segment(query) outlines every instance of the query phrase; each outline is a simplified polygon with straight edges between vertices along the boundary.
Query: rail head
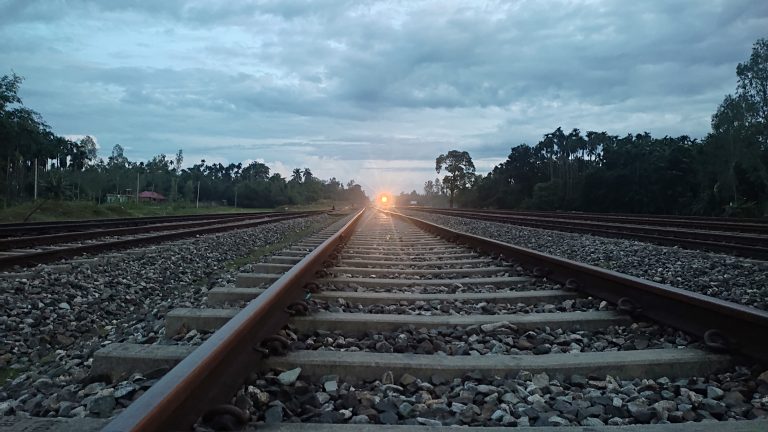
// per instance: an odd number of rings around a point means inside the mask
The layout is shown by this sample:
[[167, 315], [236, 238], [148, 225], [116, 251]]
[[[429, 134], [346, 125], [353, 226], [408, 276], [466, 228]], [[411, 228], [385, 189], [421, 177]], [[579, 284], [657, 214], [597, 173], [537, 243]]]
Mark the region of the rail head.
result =
[[209, 409], [228, 401], [247, 378], [256, 363], [262, 360], [263, 354], [258, 348], [261, 342], [278, 331], [287, 323], [290, 316], [286, 310], [290, 304], [304, 298], [304, 284], [315, 278], [315, 272], [320, 269], [325, 261], [351, 234], [361, 219], [365, 208], [355, 214], [350, 221], [271, 285], [264, 293], [253, 300], [241, 311], [155, 384], [102, 430], [111, 432], [188, 430]]
[[768, 361], [768, 312], [628, 275], [483, 237], [461, 232], [412, 216], [393, 211], [381, 210], [386, 213], [405, 220], [443, 237], [449, 238], [488, 253], [502, 255], [534, 270], [536, 274], [561, 283], [567, 287], [619, 305], [622, 310], [635, 313], [701, 337], [712, 348], [739, 352], [763, 361]]

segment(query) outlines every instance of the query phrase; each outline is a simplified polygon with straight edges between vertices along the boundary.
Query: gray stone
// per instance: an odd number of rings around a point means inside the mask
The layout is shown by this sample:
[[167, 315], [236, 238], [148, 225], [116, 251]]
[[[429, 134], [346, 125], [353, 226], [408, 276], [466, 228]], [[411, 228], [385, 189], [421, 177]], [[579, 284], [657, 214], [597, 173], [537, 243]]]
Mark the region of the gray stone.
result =
[[513, 330], [517, 328], [517, 327], [508, 322], [504, 321], [499, 322], [491, 323], [481, 325], [480, 327], [482, 331], [486, 332], [490, 332], [506, 327], [513, 329]]
[[79, 406], [79, 404], [74, 402], [68, 402], [64, 401], [66, 402], [61, 402], [59, 405], [58, 413], [57, 413], [59, 417], [69, 417], [72, 410]]
[[420, 424], [422, 425], [429, 426], [435, 426], [437, 427], [442, 426], [442, 423], [439, 421], [431, 419], [421, 417], [417, 417], [416, 421]]
[[722, 401], [728, 408], [737, 407], [744, 403], [744, 398], [742, 394], [737, 391], [730, 391], [724, 395]]
[[604, 422], [598, 418], [590, 417], [588, 417], [583, 419], [580, 423], [582, 426], [591, 427], [605, 426]]
[[618, 417], [613, 417], [608, 420], [607, 425], [612, 426], [621, 426], [625, 424], [624, 420]]
[[283, 385], [291, 385], [295, 383], [299, 376], [301, 372], [301, 368], [296, 368], [284, 372], [278, 375], [278, 381]]
[[669, 413], [667, 419], [672, 423], [679, 423], [684, 421], [684, 413], [681, 411], [677, 410]]
[[0, 416], [3, 416], [10, 415], [15, 409], [19, 404], [16, 400], [7, 400], [9, 401], [0, 402]]
[[78, 406], [78, 407], [71, 410], [69, 414], [69, 417], [85, 417], [88, 413], [86, 407], [82, 406]]
[[333, 380], [335, 381], [326, 381], [323, 385], [325, 391], [331, 394], [334, 394], [338, 389], [338, 385], [337, 381]]
[[322, 405], [329, 401], [331, 398], [329, 394], [324, 392], [317, 392], [315, 394], [319, 403]]
[[47, 393], [48, 392], [53, 388], [54, 388], [54, 384], [52, 380], [44, 377], [37, 380], [32, 385], [36, 390]]
[[266, 424], [277, 424], [282, 422], [283, 418], [283, 409], [282, 405], [274, 405], [265, 411], [264, 415]]
[[381, 379], [382, 384], [394, 384], [394, 379], [392, 371], [388, 371], [383, 374], [383, 375]]
[[638, 421], [642, 423], [648, 423], [654, 416], [654, 412], [648, 408], [648, 406], [644, 403], [635, 402], [631, 402], [627, 404], [627, 409], [632, 417]]
[[519, 397], [515, 394], [510, 392], [511, 393], [506, 393], [502, 395], [501, 400], [506, 403], [512, 405], [519, 403], [520, 401]]
[[130, 382], [124, 382], [119, 385], [115, 389], [113, 395], [116, 399], [118, 399], [129, 396], [138, 389], [136, 385]]
[[673, 401], [668, 400], [664, 400], [654, 403], [653, 407], [660, 416], [665, 412], [669, 413], [677, 409], [677, 403]]
[[504, 417], [505, 416], [509, 414], [500, 409], [496, 409], [490, 417], [490, 419], [499, 423]]
[[88, 395], [96, 394], [97, 393], [104, 389], [106, 386], [104, 383], [100, 382], [96, 382], [88, 385], [83, 389], [83, 394], [87, 396]]
[[766, 384], [768, 384], [768, 370], [767, 370], [763, 372], [757, 377], [757, 381]]
[[399, 405], [398, 410], [399, 414], [403, 417], [408, 417], [411, 413], [413, 409], [413, 405], [408, 402], [404, 402]]
[[533, 385], [538, 388], [542, 388], [548, 386], [550, 381], [549, 376], [545, 373], [541, 373], [533, 376], [532, 380], [531, 380]]
[[390, 425], [397, 424], [398, 420], [398, 416], [396, 413], [389, 411], [382, 413], [379, 416], [379, 420], [384, 424], [388, 424]]
[[407, 386], [417, 381], [417, 378], [412, 375], [405, 373], [400, 379], [400, 384], [404, 386]]
[[581, 375], [575, 374], [570, 376], [570, 382], [571, 386], [586, 387], [588, 383], [587, 378]]
[[87, 405], [87, 411], [101, 418], [105, 418], [110, 416], [116, 405], [116, 399], [111, 395], [105, 395], [103, 396], [97, 396], [90, 400]]
[[701, 408], [705, 410], [711, 414], [718, 416], [720, 416], [726, 413], [727, 409], [725, 404], [721, 402], [708, 398], [704, 398], [701, 403]]
[[722, 399], [725, 393], [724, 391], [714, 386], [708, 386], [707, 389], [707, 398], [715, 400], [719, 400]]
[[352, 417], [349, 421], [350, 424], [369, 424], [370, 420], [368, 416], [366, 415], [359, 415]]
[[547, 419], [550, 425], [555, 426], [566, 426], [571, 425], [569, 421], [561, 417], [557, 416], [552, 416]]

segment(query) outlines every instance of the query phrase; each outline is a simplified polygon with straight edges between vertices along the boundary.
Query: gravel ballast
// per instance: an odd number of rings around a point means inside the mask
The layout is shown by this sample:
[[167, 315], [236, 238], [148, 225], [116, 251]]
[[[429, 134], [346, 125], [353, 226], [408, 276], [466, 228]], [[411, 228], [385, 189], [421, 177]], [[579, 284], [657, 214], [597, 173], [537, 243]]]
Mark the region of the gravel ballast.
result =
[[332, 312], [414, 315], [429, 316], [462, 315], [471, 315], [475, 314], [490, 315], [521, 313], [519, 314], [585, 311], [594, 310], [611, 310], [615, 309], [606, 302], [591, 298], [568, 299], [555, 304], [549, 303], [526, 304], [522, 303], [492, 303], [481, 301], [460, 300], [444, 301], [439, 300], [425, 301], [417, 301], [413, 303], [404, 302], [396, 305], [388, 304], [380, 304], [364, 305], [339, 298], [331, 302], [313, 299], [310, 309]]
[[[0, 416], [23, 413], [33, 416], [108, 417], [141, 395], [164, 371], [146, 376], [135, 375], [117, 383], [108, 383], [105, 378], [88, 376], [93, 353], [106, 344], [120, 342], [148, 344], [163, 340], [165, 314], [175, 307], [200, 307], [204, 305], [207, 289], [230, 284], [239, 270], [232, 267], [232, 262], [249, 256], [256, 250], [302, 233], [308, 235], [337, 220], [323, 214], [240, 230], [208, 235], [105, 255], [26, 270], [23, 277], [0, 279], [0, 369], [4, 383], [0, 393]], [[195, 334], [184, 336], [190, 343]]]
[[275, 370], [253, 377], [250, 383], [242, 388], [233, 401], [236, 406], [251, 413], [256, 424], [262, 423], [298, 422], [372, 424], [497, 426], [584, 426], [679, 423], [689, 421], [720, 421], [761, 418], [768, 418], [768, 374], [738, 367], [728, 372], [708, 377], [621, 380], [617, 377], [553, 376], [522, 371], [503, 377], [485, 377], [471, 371], [462, 378], [450, 380], [438, 377], [393, 376], [390, 371], [374, 382], [345, 382], [341, 376], [329, 375], [317, 381], [305, 380], [299, 368], [288, 371]]
[[601, 267], [684, 289], [761, 309], [768, 310], [768, 262], [745, 259], [727, 255], [655, 245], [641, 242], [554, 231], [426, 213], [411, 210], [404, 213], [460, 231], [501, 241]]
[[702, 348], [690, 336], [670, 328], [643, 322], [634, 323], [628, 326], [611, 326], [595, 331], [566, 331], [556, 328], [542, 327], [531, 330], [520, 330], [512, 323], [499, 322], [494, 324], [465, 326], [455, 326], [429, 329], [406, 326], [392, 332], [368, 332], [361, 338], [346, 337], [340, 332], [318, 331], [308, 336], [299, 336], [291, 346], [295, 349], [302, 349], [332, 351], [433, 354], [446, 355], [487, 355], [491, 354], [526, 355], [584, 352], [599, 352], [665, 348]]

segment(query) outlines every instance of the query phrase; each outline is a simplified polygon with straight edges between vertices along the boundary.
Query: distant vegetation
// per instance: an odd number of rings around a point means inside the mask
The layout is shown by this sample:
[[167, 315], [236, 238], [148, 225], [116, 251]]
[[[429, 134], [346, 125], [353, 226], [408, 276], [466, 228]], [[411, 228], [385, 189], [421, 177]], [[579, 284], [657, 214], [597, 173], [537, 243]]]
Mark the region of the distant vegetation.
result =
[[[735, 94], [727, 95], [712, 117], [712, 130], [702, 141], [687, 136], [654, 138], [648, 132], [621, 137], [593, 131], [582, 133], [578, 128], [567, 132], [559, 128], [547, 134], [535, 146], [523, 145], [513, 147], [506, 161], [496, 167], [484, 177], [462, 172], [462, 186], [456, 192], [456, 203], [466, 207], [512, 208], [695, 215], [760, 216], [768, 214], [768, 40], [760, 39], [755, 43], [749, 60], [737, 66], [738, 85]], [[450, 192], [446, 185], [455, 183], [452, 172], [441, 180], [427, 181], [423, 193], [401, 194], [400, 202], [418, 201], [423, 204], [445, 205]], [[445, 155], [441, 155], [436, 161], [439, 168]]]
[[126, 157], [122, 146], [115, 144], [107, 161], [97, 157], [96, 143], [90, 136], [74, 141], [54, 134], [38, 113], [24, 106], [17, 92], [23, 80], [19, 75], [13, 74], [0, 77], [0, 194], [3, 207], [32, 200], [35, 193], [35, 166], [38, 172], [38, 197], [53, 200], [81, 200], [99, 203], [108, 201], [121, 202], [135, 200], [136, 192], [148, 190], [162, 194], [169, 203], [193, 203], [200, 202], [251, 208], [271, 208], [279, 206], [310, 204], [322, 199], [333, 201], [367, 203], [367, 198], [360, 185], [351, 180], [345, 185], [333, 178], [327, 181], [316, 178], [309, 168], [295, 169], [288, 180], [273, 172], [263, 163], [253, 162], [246, 166], [239, 164], [208, 164], [203, 160], [189, 168], [182, 168], [183, 154], [181, 149], [171, 158], [162, 153], [148, 161], [131, 161]]

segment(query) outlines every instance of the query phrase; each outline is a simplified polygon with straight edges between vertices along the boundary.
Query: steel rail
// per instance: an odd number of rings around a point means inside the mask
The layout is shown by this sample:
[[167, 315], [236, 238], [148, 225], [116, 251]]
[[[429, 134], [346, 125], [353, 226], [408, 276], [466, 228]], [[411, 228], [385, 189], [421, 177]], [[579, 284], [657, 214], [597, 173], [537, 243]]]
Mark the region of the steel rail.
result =
[[35, 233], [66, 232], [98, 228], [104, 228], [112, 226], [134, 226], [154, 223], [173, 222], [191, 221], [205, 219], [229, 219], [251, 215], [263, 216], [286, 213], [287, 212], [271, 212], [229, 213], [167, 216], [130, 217], [122, 218], [83, 219], [75, 220], [53, 221], [38, 222], [4, 223], [0, 224], [0, 236], [17, 236]]
[[585, 221], [573, 221], [562, 219], [537, 219], [532, 217], [508, 215], [497, 215], [471, 211], [467, 211], [440, 209], [420, 209], [417, 211], [460, 217], [469, 217], [473, 219], [519, 225], [551, 230], [593, 234], [608, 237], [636, 239], [660, 244], [721, 252], [732, 253], [741, 256], [763, 259], [768, 258], [768, 236], [762, 235], [752, 235], [666, 228], [660, 227], [651, 227], [623, 224], [613, 224]]
[[[205, 226], [215, 223], [233, 223], [241, 221], [267, 218], [274, 214], [268, 214], [264, 215], [256, 213], [250, 215], [227, 218], [199, 219], [191, 221], [169, 221], [162, 223], [114, 228], [94, 229], [84, 231], [68, 232], [35, 236], [12, 237], [0, 239], [0, 251], [19, 248], [23, 248], [60, 243], [93, 239], [101, 237], [117, 236], [159, 231], [167, 231]], [[300, 212], [296, 213], [281, 213], [282, 215], [297, 214], [307, 214], [311, 212]]]
[[587, 213], [555, 212], [548, 212], [488, 211], [500, 214], [512, 214], [522, 216], [531, 216], [547, 218], [559, 218], [610, 222], [614, 223], [684, 228], [696, 230], [702, 230], [745, 233], [762, 234], [768, 234], [768, 221], [760, 222], [750, 222], [746, 221], [736, 222], [728, 220], [704, 220], [683, 218], [661, 217], [649, 217], [645, 215], [623, 216], [616, 216]]
[[534, 270], [534, 274], [562, 283], [568, 288], [617, 304], [621, 303], [627, 311], [633, 311], [654, 320], [710, 340], [716, 339], [722, 347], [768, 362], [768, 312], [623, 274], [483, 237], [455, 231], [428, 221], [394, 211], [381, 210], [391, 215], [408, 221], [428, 231], [450, 240], [462, 243], [488, 253], [502, 255]]
[[57, 248], [0, 256], [0, 268], [5, 268], [17, 266], [40, 264], [54, 261], [58, 259], [69, 258], [87, 253], [97, 253], [109, 250], [145, 245], [199, 235], [246, 228], [303, 217], [308, 214], [302, 213], [296, 213], [288, 215], [240, 222], [218, 224], [209, 226], [164, 232], [143, 236], [97, 242], [77, 246]]
[[245, 381], [264, 354], [256, 349], [263, 340], [279, 331], [288, 321], [290, 316], [286, 309], [291, 303], [304, 299], [304, 285], [315, 278], [315, 274], [334, 251], [347, 240], [364, 213], [364, 209], [356, 213], [344, 227], [306, 256], [240, 312], [128, 407], [102, 430], [109, 432], [139, 432], [187, 430], [210, 408], [222, 403], [227, 403]]

